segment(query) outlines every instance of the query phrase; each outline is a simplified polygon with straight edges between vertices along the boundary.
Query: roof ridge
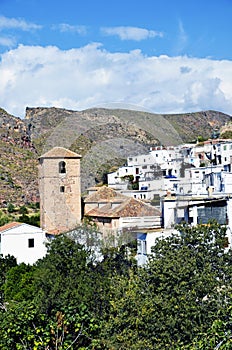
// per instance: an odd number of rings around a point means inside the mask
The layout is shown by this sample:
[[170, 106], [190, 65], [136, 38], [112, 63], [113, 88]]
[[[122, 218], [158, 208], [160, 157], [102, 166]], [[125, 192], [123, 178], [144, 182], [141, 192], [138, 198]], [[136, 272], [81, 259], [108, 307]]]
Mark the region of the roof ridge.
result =
[[63, 147], [59, 147], [57, 146], [55, 147], [54, 147], [45, 153], [40, 156], [39, 158], [67, 158], [81, 158], [82, 156], [70, 150]]
[[0, 232], [6, 231], [10, 229], [24, 224], [25, 223], [20, 222], [12, 221], [14, 222], [10, 222], [0, 227]]

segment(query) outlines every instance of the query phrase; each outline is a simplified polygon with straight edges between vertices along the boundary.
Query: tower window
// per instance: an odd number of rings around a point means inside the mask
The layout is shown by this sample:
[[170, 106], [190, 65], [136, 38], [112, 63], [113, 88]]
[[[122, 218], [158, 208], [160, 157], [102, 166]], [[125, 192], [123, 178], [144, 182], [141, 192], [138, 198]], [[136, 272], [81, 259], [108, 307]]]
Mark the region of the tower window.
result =
[[60, 161], [59, 164], [59, 173], [66, 173], [66, 163], [64, 161]]
[[65, 192], [65, 186], [60, 186], [60, 192], [63, 193]]

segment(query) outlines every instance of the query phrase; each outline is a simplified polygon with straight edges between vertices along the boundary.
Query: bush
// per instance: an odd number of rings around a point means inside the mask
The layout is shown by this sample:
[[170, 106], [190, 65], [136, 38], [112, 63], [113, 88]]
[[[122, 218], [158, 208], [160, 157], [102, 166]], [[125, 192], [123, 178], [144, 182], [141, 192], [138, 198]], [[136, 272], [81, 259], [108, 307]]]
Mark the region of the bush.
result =
[[9, 213], [13, 213], [15, 210], [15, 206], [11, 203], [9, 203], [7, 207], [7, 209]]

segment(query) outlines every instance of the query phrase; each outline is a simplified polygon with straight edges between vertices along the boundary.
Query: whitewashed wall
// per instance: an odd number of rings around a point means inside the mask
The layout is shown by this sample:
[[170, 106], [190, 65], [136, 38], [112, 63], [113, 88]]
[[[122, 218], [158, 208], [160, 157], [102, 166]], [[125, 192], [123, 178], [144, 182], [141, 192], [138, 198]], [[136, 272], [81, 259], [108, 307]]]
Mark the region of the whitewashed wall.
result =
[[[17, 226], [2, 232], [1, 233], [1, 253], [4, 256], [9, 255], [13, 255], [17, 259], [17, 263], [21, 263], [23, 262], [27, 264], [31, 264], [35, 263], [38, 259], [43, 258], [46, 254], [47, 249], [45, 245], [46, 239], [45, 234], [43, 230], [37, 227], [26, 224], [21, 225]], [[34, 247], [29, 247], [29, 240], [34, 239]]]

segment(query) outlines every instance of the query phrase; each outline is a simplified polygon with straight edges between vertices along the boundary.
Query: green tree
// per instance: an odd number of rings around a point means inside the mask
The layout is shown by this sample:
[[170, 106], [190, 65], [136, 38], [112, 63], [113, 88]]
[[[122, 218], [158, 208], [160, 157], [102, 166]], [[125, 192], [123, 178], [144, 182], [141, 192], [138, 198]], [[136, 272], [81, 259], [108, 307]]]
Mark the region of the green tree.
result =
[[[110, 345], [108, 349], [136, 349], [136, 339], [142, 343], [147, 344], [145, 348], [150, 349], [178, 349], [187, 347], [197, 335], [205, 333], [217, 318], [226, 323], [228, 316], [227, 312], [231, 285], [231, 252], [224, 252], [224, 245], [226, 228], [214, 222], [209, 225], [193, 227], [182, 225], [178, 227], [180, 234], [158, 240], [153, 249], [153, 254], [150, 258], [148, 265], [138, 271], [138, 277], [131, 275], [129, 281], [124, 278], [115, 284], [110, 303], [110, 317], [104, 326], [103, 339], [107, 338]], [[133, 282], [136, 277], [136, 283]]]
[[[173, 235], [166, 239], [157, 240], [147, 266], [139, 268], [134, 264], [133, 249], [126, 244], [115, 247], [100, 247], [101, 255], [93, 256], [93, 249], [99, 242], [95, 240], [96, 228], [90, 233], [88, 227], [79, 228], [73, 235], [69, 234], [57, 236], [49, 243], [47, 255], [33, 266], [22, 264], [15, 266], [12, 260], [1, 280], [6, 302], [0, 310], [0, 349], [22, 350], [26, 349], [41, 350], [87, 349], [116, 350], [164, 349], [193, 350], [231, 349], [231, 300], [232, 258], [231, 251], [224, 251], [226, 228], [212, 221], [209, 225], [189, 226], [185, 224], [178, 226], [179, 235]], [[87, 241], [82, 241], [84, 235]]]
[[19, 214], [28, 214], [28, 210], [26, 206], [24, 205], [20, 207], [19, 210]]
[[13, 213], [15, 210], [15, 206], [11, 203], [9, 203], [7, 207], [7, 209], [9, 213]]
[[11, 218], [7, 215], [5, 215], [1, 210], [0, 212], [0, 226], [2, 226], [9, 222], [10, 220], [11, 222]]
[[6, 277], [6, 281], [4, 287], [5, 300], [9, 302], [13, 300], [19, 302], [19, 301], [32, 300], [36, 292], [34, 289], [34, 275], [35, 267], [22, 263], [18, 265], [13, 267], [7, 272]]
[[64, 311], [59, 311], [48, 317], [48, 315], [38, 311], [36, 305], [32, 302], [22, 301], [20, 302], [10, 302], [5, 309], [0, 311], [0, 320], [1, 324], [0, 331], [0, 346], [1, 350], [23, 350], [27, 349], [40, 350], [61, 350], [68, 349], [72, 350], [81, 349], [88, 349], [88, 344], [90, 341], [88, 334], [96, 330], [96, 326], [94, 320], [90, 319], [88, 328], [84, 328], [83, 323], [86, 317], [86, 310], [83, 309], [78, 315], [73, 308], [68, 308]]
[[24, 213], [23, 214], [19, 216], [18, 221], [21, 222], [36, 226], [40, 227], [40, 215], [41, 214], [37, 213], [30, 215], [28, 215]]
[[0, 302], [1, 304], [4, 303], [5, 299], [4, 298], [4, 291], [6, 280], [7, 273], [9, 270], [17, 265], [17, 262], [15, 257], [8, 255], [5, 257], [2, 256], [4, 255], [0, 255]]
[[74, 340], [81, 330], [81, 335], [78, 342], [79, 345], [86, 346], [90, 343], [92, 338], [98, 327], [97, 316], [97, 310], [96, 305], [98, 300], [100, 291], [98, 287], [100, 279], [96, 278], [95, 267], [92, 262], [90, 254], [84, 247], [71, 238], [66, 235], [59, 235], [51, 241], [48, 247], [48, 253], [45, 258], [38, 262], [36, 266], [34, 285], [36, 292], [34, 299], [38, 312], [46, 314], [49, 319], [54, 319], [57, 313], [64, 314], [66, 318], [68, 313], [70, 342]]
[[99, 327], [95, 309], [96, 301], [100, 299], [94, 296], [98, 295], [99, 273], [97, 278], [88, 252], [79, 244], [65, 235], [60, 235], [52, 240], [48, 247], [48, 253], [46, 257], [33, 266], [22, 264], [11, 269], [7, 274], [7, 279], [4, 287], [5, 291], [5, 295], [8, 302], [6, 310], [0, 312], [0, 316], [2, 320], [2, 334], [8, 334], [8, 337], [4, 336], [0, 342], [0, 349], [46, 349], [45, 345], [51, 350], [65, 349], [69, 347], [71, 349], [78, 349], [82, 346], [87, 349]]

